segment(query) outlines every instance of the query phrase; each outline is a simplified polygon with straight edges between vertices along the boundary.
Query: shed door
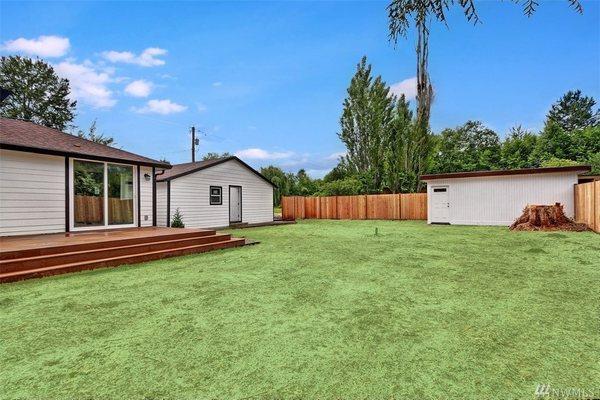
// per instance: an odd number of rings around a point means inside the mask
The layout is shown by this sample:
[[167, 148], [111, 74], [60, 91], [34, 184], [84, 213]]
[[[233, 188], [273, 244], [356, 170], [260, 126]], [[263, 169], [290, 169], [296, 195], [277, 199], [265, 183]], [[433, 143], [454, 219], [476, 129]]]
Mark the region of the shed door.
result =
[[242, 221], [242, 186], [229, 186], [229, 205], [230, 211], [229, 216], [230, 223], [237, 223]]
[[430, 216], [431, 223], [450, 223], [449, 212], [449, 206], [448, 186], [443, 187], [432, 187], [431, 196], [431, 218]]

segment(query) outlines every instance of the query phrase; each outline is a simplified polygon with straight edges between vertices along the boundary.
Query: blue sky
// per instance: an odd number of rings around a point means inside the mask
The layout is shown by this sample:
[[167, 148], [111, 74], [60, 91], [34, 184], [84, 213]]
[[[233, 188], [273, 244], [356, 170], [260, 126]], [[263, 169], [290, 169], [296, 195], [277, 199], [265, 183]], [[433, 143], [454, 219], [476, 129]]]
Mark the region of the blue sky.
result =
[[[399, 42], [395, 49], [388, 41], [386, 2], [126, 2], [18, 3], [0, 2], [2, 54], [37, 54], [54, 65], [60, 74], [70, 78], [78, 104], [77, 126], [86, 127], [97, 117], [100, 130], [113, 136], [122, 148], [155, 158], [165, 157], [173, 163], [190, 161], [188, 126], [193, 124], [202, 132], [199, 154], [211, 151], [236, 153], [256, 167], [274, 163], [292, 172], [304, 167], [314, 176], [321, 176], [336, 163], [337, 155], [345, 149], [336, 135], [346, 88], [361, 57], [366, 54], [375, 71], [398, 90], [412, 94], [415, 71], [413, 36]], [[475, 26], [466, 22], [458, 10], [450, 13], [449, 28], [433, 23], [430, 45], [430, 71], [436, 94], [431, 123], [434, 131], [461, 124], [470, 119], [480, 120], [503, 136], [515, 124], [538, 130], [550, 105], [567, 90], [577, 88], [600, 100], [600, 1], [584, 1], [584, 16], [571, 11], [566, 0], [542, 2], [533, 18], [523, 16], [520, 7], [507, 2], [476, 1], [483, 24]]]

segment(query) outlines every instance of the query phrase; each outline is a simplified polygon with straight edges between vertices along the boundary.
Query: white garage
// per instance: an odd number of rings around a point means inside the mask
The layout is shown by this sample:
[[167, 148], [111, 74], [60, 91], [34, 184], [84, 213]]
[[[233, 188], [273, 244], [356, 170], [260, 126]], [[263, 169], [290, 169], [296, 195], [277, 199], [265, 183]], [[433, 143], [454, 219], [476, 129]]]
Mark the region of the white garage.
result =
[[266, 178], [237, 157], [233, 156], [219, 159], [173, 165], [171, 169], [160, 172], [156, 175], [157, 187], [157, 226], [169, 226], [175, 212], [179, 209], [186, 227], [197, 228], [218, 228], [242, 224], [261, 224], [273, 222], [273, 184]]
[[574, 185], [578, 183], [578, 175], [590, 171], [590, 166], [570, 166], [564, 167], [535, 168], [514, 170], [464, 172], [458, 173], [422, 175], [421, 179], [427, 183], [428, 203], [428, 223], [467, 225], [511, 225], [527, 204], [549, 204], [561, 203], [567, 216], [574, 218]]

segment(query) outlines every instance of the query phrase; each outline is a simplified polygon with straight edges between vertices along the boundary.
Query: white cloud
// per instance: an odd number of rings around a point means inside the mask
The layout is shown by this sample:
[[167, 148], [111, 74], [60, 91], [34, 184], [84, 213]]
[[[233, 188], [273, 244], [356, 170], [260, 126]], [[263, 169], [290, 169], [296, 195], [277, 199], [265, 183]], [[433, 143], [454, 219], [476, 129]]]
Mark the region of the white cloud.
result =
[[222, 82], [218, 81], [217, 82], [213, 82], [212, 85], [214, 87], [218, 87], [222, 86]]
[[97, 71], [92, 63], [88, 61], [80, 64], [67, 60], [53, 66], [56, 72], [59, 76], [69, 80], [71, 88], [71, 97], [97, 108], [109, 108], [115, 105], [116, 101], [112, 96], [112, 91], [107, 87], [111, 80], [110, 73]]
[[149, 100], [144, 107], [135, 109], [133, 110], [139, 113], [154, 113], [158, 114], [165, 115], [182, 112], [188, 108], [186, 106], [175, 103], [168, 99], [163, 100]]
[[115, 63], [122, 63], [133, 64], [145, 67], [161, 66], [165, 64], [164, 60], [157, 57], [167, 54], [167, 50], [159, 48], [148, 48], [138, 55], [128, 51], [118, 52], [120, 51], [107, 51], [102, 53], [102, 56], [109, 61]]
[[342, 157], [346, 156], [347, 152], [346, 151], [342, 151], [340, 152], [336, 152], [326, 157], [326, 160], [337, 160], [341, 158]]
[[271, 160], [288, 158], [295, 154], [289, 151], [281, 152], [270, 152], [266, 150], [258, 148], [247, 148], [249, 149], [240, 150], [234, 153], [236, 156], [245, 159]]
[[199, 112], [203, 112], [207, 111], [207, 106], [201, 103], [197, 103], [197, 111]]
[[36, 39], [31, 39], [19, 38], [15, 40], [6, 41], [2, 47], [3, 50], [18, 53], [23, 53], [43, 57], [60, 57], [65, 55], [68, 51], [70, 47], [70, 42], [68, 38], [57, 36], [40, 36]]
[[417, 92], [417, 77], [413, 77], [404, 80], [400, 82], [395, 83], [390, 86], [390, 93], [399, 97], [404, 94], [407, 100], [415, 99]]
[[136, 97], [148, 97], [152, 90], [153, 85], [151, 82], [143, 80], [135, 80], [128, 84], [125, 88], [125, 92], [131, 96]]

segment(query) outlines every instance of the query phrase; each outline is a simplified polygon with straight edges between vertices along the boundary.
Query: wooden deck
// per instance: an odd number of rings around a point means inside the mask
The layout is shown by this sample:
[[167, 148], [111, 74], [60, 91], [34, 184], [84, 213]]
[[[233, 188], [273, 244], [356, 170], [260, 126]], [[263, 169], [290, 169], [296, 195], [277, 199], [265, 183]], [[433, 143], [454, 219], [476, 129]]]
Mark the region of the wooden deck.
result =
[[10, 282], [18, 280], [97, 268], [136, 263], [170, 257], [245, 245], [244, 239], [233, 238], [228, 234], [218, 233], [213, 230], [150, 227], [86, 232], [4, 237], [0, 237], [0, 282]]

